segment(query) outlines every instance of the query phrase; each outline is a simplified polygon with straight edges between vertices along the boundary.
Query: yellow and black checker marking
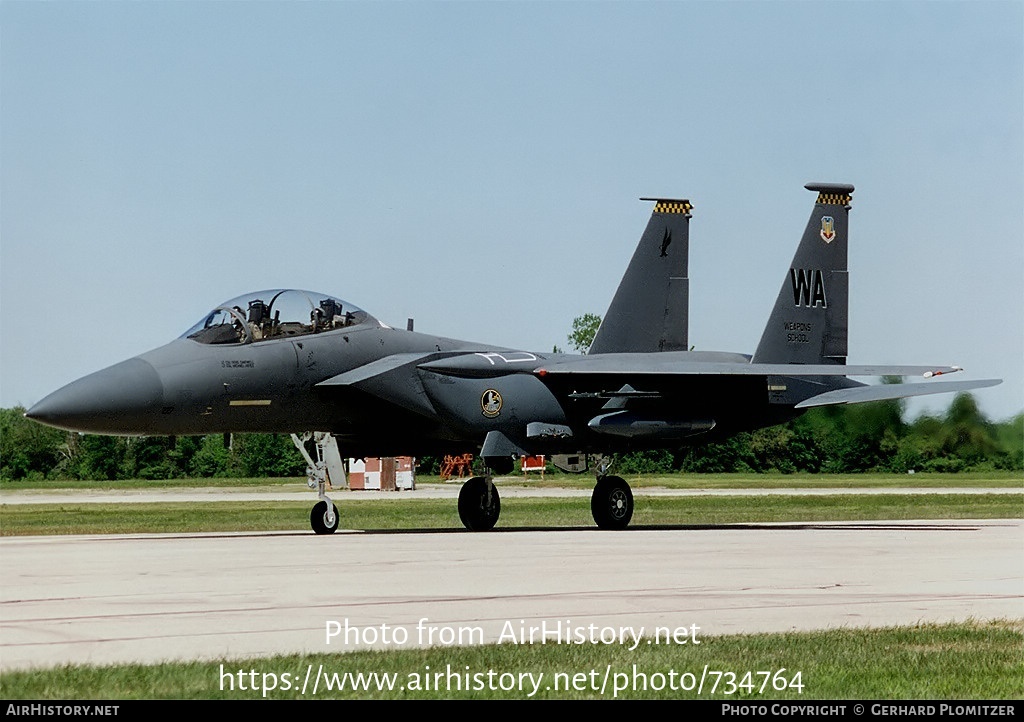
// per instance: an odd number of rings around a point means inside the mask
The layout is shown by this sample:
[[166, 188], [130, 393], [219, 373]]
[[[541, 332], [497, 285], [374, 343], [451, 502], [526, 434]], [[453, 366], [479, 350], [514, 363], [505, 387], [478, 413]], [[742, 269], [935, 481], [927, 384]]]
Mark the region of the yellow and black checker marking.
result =
[[840, 205], [842, 206], [849, 205], [852, 199], [851, 195], [843, 193], [830, 193], [820, 192], [815, 203], [823, 205]]
[[653, 211], [655, 213], [678, 214], [687, 214], [693, 209], [693, 205], [687, 200], [683, 199], [679, 200], [661, 199], [641, 199], [644, 200], [655, 200], [656, 204]]

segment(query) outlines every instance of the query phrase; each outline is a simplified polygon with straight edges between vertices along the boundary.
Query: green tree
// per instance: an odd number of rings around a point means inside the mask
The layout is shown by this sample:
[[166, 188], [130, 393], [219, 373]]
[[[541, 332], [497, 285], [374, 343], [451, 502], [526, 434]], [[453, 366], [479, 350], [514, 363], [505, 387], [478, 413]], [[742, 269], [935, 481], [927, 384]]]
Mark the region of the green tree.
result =
[[948, 455], [959, 459], [965, 468], [978, 466], [996, 454], [998, 447], [994, 427], [980, 411], [973, 396], [964, 392], [955, 396], [946, 414], [944, 428], [943, 449]]
[[124, 466], [126, 446], [125, 439], [111, 436], [93, 435], [83, 435], [78, 439], [77, 450], [77, 465], [76, 474], [79, 479], [102, 480], [113, 480], [119, 478], [121, 471]]
[[249, 434], [235, 435], [235, 448], [242, 471], [248, 477], [281, 477], [304, 476], [306, 467], [305, 461], [288, 436], [255, 433]]
[[192, 436], [174, 437], [174, 441], [167, 453], [167, 459], [169, 466], [169, 478], [188, 477], [192, 459], [201, 447], [203, 437]]
[[625, 474], [665, 474], [673, 472], [675, 465], [672, 454], [665, 450], [650, 450], [625, 453], [616, 462], [615, 472]]
[[229, 475], [229, 468], [231, 464], [231, 453], [224, 443], [222, 435], [218, 434], [212, 434], [203, 437], [197, 451], [193, 454], [189, 463], [189, 471], [193, 476], [202, 478], [219, 477], [225, 477]]
[[25, 418], [23, 406], [9, 409], [0, 409], [0, 479], [19, 479], [29, 477], [44, 477], [67, 463], [67, 432], [42, 425]]
[[571, 347], [578, 352], [585, 354], [591, 345], [601, 323], [601, 316], [590, 313], [585, 313], [573, 319], [572, 331], [568, 336], [568, 340]]
[[997, 468], [1009, 470], [1024, 471], [1024, 412], [1009, 420], [995, 425], [994, 429], [999, 448], [999, 455], [995, 462]]
[[743, 457], [749, 455], [749, 448], [746, 442], [749, 434], [743, 433], [724, 441], [707, 444], [697, 443], [684, 449], [681, 453], [677, 468], [684, 472], [693, 473], [729, 473], [741, 471], [751, 471], [750, 467]]
[[123, 478], [160, 479], [166, 479], [175, 477], [176, 469], [170, 459], [169, 454], [173, 448], [173, 438], [161, 436], [132, 438], [127, 441], [123, 472]]

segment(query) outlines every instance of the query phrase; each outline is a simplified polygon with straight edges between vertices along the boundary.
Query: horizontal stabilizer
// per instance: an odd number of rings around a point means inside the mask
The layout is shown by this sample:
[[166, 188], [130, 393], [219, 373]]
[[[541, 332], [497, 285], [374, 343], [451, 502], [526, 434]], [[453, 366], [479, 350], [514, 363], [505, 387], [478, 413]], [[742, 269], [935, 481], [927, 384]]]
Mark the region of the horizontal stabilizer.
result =
[[998, 379], [988, 379], [984, 380], [936, 383], [888, 384], [841, 389], [830, 391], [810, 398], [794, 405], [797, 409], [829, 405], [877, 401], [943, 393], [959, 392], [998, 385], [1002, 381]]

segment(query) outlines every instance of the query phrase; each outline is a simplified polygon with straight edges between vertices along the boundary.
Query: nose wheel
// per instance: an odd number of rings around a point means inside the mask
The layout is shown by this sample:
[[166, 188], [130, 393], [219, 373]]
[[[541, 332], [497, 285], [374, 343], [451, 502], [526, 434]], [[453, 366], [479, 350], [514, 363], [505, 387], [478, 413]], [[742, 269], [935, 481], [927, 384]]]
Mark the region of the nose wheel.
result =
[[[333, 534], [339, 527], [338, 509], [326, 495], [327, 488], [332, 488], [332, 479], [336, 480], [343, 487], [347, 487], [346, 471], [335, 438], [329, 433], [317, 432], [300, 435], [291, 434], [292, 441], [307, 463], [307, 484], [309, 488], [317, 490], [320, 501], [314, 505], [310, 513], [310, 526], [316, 534]], [[315, 443], [317, 460], [313, 459], [305, 447], [305, 442], [312, 438]]]
[[592, 496], [591, 508], [593, 517], [599, 528], [604, 529], [623, 529], [627, 527], [633, 514], [633, 498], [630, 487], [620, 476], [607, 476], [598, 480]]
[[339, 528], [339, 516], [337, 506], [327, 501], [319, 501], [312, 509], [310, 515], [310, 521], [313, 531], [317, 534], [333, 534]]

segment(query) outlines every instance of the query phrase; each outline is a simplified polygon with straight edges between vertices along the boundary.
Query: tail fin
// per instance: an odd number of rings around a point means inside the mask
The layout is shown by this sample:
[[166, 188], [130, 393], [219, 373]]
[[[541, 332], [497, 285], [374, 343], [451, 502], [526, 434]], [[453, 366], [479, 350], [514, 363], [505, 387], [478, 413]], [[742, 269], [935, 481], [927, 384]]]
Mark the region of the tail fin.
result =
[[588, 353], [652, 352], [686, 350], [688, 342], [688, 236], [691, 205], [689, 200], [641, 198], [656, 201], [653, 213], [591, 345]]
[[804, 186], [809, 190], [818, 192], [817, 200], [752, 361], [756, 363], [844, 364], [847, 356], [848, 312], [848, 215], [853, 185], [810, 183]]

